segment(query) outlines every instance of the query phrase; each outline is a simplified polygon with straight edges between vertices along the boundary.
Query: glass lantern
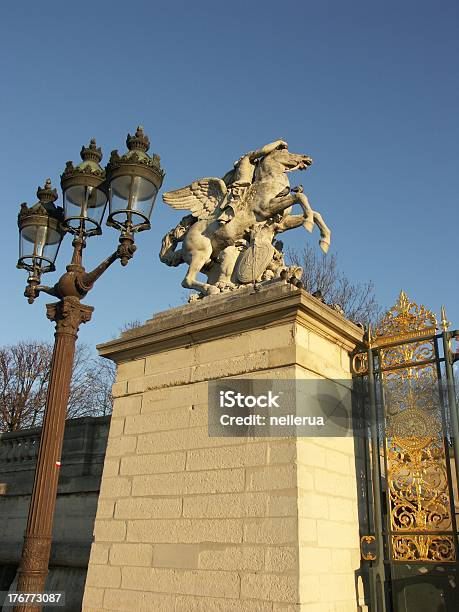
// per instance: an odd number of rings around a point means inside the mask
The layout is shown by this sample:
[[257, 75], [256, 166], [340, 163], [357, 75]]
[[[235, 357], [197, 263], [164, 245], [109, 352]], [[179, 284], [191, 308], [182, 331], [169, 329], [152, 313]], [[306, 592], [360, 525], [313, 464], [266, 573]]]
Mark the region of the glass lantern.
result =
[[63, 190], [65, 227], [67, 231], [86, 237], [103, 233], [101, 227], [107, 203], [105, 172], [99, 163], [102, 158], [101, 149], [96, 146], [96, 141], [92, 139], [88, 147], [82, 147], [80, 154], [83, 161], [75, 168], [72, 162], [67, 162], [66, 168], [61, 177], [61, 185]]
[[25, 269], [38, 275], [55, 270], [55, 262], [64, 233], [62, 225], [63, 217], [61, 208], [55, 206], [54, 202], [57, 198], [57, 191], [52, 188], [49, 178], [44, 187], [37, 190], [39, 201], [29, 209], [26, 204], [22, 204], [18, 219], [18, 223], [20, 235], [19, 256], [17, 267]]
[[107, 179], [109, 183], [109, 216], [106, 224], [122, 231], [130, 233], [142, 231], [151, 228], [150, 219], [157, 194], [162, 184], [164, 174], [160, 167], [159, 157], [155, 155], [151, 156], [147, 154], [150, 144], [148, 137], [143, 133], [143, 128], [139, 125], [134, 136], [128, 135], [126, 143], [129, 152], [120, 157], [117, 151], [113, 151], [107, 169]]

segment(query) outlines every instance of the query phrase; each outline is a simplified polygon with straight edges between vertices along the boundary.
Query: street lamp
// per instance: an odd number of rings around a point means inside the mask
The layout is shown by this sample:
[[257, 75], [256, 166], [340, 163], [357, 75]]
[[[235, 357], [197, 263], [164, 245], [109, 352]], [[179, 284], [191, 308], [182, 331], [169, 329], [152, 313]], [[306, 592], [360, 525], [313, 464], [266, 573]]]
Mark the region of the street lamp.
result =
[[[126, 142], [128, 152], [121, 156], [114, 150], [105, 169], [100, 166], [102, 153], [95, 140], [81, 150], [82, 162], [76, 166], [69, 161], [61, 177], [64, 208], [55, 205], [58, 196], [49, 179], [37, 191], [38, 202], [29, 208], [23, 203], [18, 216], [20, 239], [18, 267], [29, 271], [28, 282], [24, 294], [31, 304], [42, 291], [60, 300], [46, 305], [48, 318], [56, 323], [55, 341], [43, 424], [33, 488], [24, 540], [17, 590], [23, 593], [43, 593], [48, 568], [54, 513], [65, 422], [76, 340], [80, 324], [90, 320], [94, 308], [80, 303], [96, 281], [115, 260], [120, 259], [122, 266], [126, 265], [135, 253], [134, 234], [151, 228], [150, 219], [156, 196], [162, 184], [164, 175], [157, 155], [148, 155], [150, 141], [139, 126], [134, 135], [128, 135]], [[107, 201], [110, 209], [106, 224], [120, 231], [119, 248], [90, 272], [86, 272], [82, 263], [82, 255], [88, 237], [100, 234]], [[73, 257], [65, 272], [52, 288], [41, 284], [41, 274], [55, 270], [55, 262], [62, 239], [67, 232], [73, 235]], [[41, 604], [19, 605], [16, 610], [41, 610]]]

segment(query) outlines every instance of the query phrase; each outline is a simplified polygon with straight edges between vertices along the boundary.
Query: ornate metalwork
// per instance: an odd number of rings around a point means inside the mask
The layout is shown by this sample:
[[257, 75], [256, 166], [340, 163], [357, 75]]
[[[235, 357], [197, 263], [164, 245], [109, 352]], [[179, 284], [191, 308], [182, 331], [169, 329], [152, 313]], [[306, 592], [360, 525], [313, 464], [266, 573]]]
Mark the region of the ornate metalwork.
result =
[[437, 323], [434, 313], [410, 301], [402, 291], [396, 305], [388, 311], [377, 330], [373, 345], [379, 348], [379, 366], [384, 398], [386, 477], [388, 496], [388, 508], [391, 536], [392, 560], [399, 561], [450, 562], [456, 560], [456, 550], [453, 529], [452, 491], [449, 483], [441, 403], [439, 394], [435, 339]]
[[381, 345], [396, 341], [406, 340], [431, 333], [435, 333], [437, 326], [437, 321], [434, 313], [423, 306], [410, 301], [404, 291], [401, 291], [397, 302], [386, 314], [381, 321], [376, 330], [375, 345]]
[[48, 534], [41, 534], [37, 535], [28, 535], [24, 537], [24, 563], [21, 569], [24, 571], [42, 572], [46, 578], [47, 571], [44, 567], [44, 561], [46, 562], [49, 557], [51, 545], [51, 536]]
[[374, 535], [365, 535], [361, 537], [360, 544], [361, 556], [363, 560], [370, 561], [374, 561], [377, 559], [376, 550], [376, 539]]
[[55, 205], [54, 203], [58, 198], [58, 194], [56, 188], [52, 188], [51, 182], [50, 178], [46, 179], [44, 187], [37, 187], [37, 193], [38, 201], [35, 205], [28, 208], [26, 203], [22, 203], [18, 217], [18, 224], [21, 228], [21, 222], [28, 217], [35, 215], [41, 215], [53, 217], [58, 221], [63, 221], [63, 212], [62, 208]]
[[399, 536], [392, 536], [392, 560], [405, 562], [409, 561], [446, 562], [454, 562], [456, 558], [454, 539], [453, 535], [414, 535], [412, 536], [403, 535]]
[[89, 322], [91, 318], [94, 307], [82, 304], [78, 298], [74, 296], [67, 296], [62, 298], [60, 302], [51, 303], [46, 305], [47, 314], [47, 318], [56, 323], [56, 329], [57, 333], [64, 333], [74, 335], [76, 338], [80, 324]]
[[353, 356], [351, 364], [353, 375], [365, 375], [368, 371], [368, 357], [367, 353], [358, 353]]

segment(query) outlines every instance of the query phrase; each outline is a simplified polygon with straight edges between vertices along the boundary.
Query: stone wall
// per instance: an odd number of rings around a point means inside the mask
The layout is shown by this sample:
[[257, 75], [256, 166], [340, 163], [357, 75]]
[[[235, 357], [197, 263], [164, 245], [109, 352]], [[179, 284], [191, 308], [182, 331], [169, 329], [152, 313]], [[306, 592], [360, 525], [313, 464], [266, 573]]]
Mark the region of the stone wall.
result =
[[[59, 481], [49, 573], [46, 585], [46, 590], [65, 590], [67, 600], [66, 611], [80, 610], [88, 562], [109, 426], [110, 417], [88, 418], [71, 419], [66, 422], [61, 471]], [[39, 442], [40, 428], [0, 434], [0, 590], [8, 590], [14, 580], [20, 560]]]
[[349, 353], [362, 338], [361, 330], [312, 297], [287, 285], [278, 285], [262, 292], [214, 297], [158, 315], [142, 327], [126, 333], [121, 338], [100, 347], [101, 353], [118, 361], [114, 406], [83, 605], [85, 612], [108, 610], [157, 610], [175, 612], [354, 612], [358, 609], [357, 578], [360, 564], [354, 446], [352, 438], [217, 438], [207, 435], [207, 381], [229, 377], [265, 378], [327, 378], [350, 388]]

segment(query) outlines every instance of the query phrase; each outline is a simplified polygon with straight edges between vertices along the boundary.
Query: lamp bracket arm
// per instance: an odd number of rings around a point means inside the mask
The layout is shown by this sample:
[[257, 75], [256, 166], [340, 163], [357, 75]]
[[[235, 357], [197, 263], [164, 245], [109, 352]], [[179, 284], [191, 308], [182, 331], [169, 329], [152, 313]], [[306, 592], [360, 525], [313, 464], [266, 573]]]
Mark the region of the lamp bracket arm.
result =
[[119, 258], [124, 267], [132, 257], [136, 249], [136, 247], [132, 233], [126, 231], [121, 234], [119, 241], [120, 243], [116, 251], [111, 254], [90, 272], [83, 272], [76, 277], [77, 289], [83, 297], [88, 293], [94, 284], [107, 269], [113, 263]]
[[60, 298], [60, 295], [57, 289], [57, 286], [51, 287], [38, 284], [32, 280], [32, 282], [29, 278], [29, 282], [25, 289], [24, 294], [30, 304], [32, 304], [39, 295], [42, 292], [46, 293], [55, 297]]
[[119, 258], [118, 251], [115, 251], [90, 272], [85, 272], [78, 277], [78, 289], [86, 293], [91, 289], [94, 284], [107, 269], [113, 263]]
[[60, 298], [60, 294], [57, 289], [56, 286], [52, 287], [40, 285], [36, 287], [37, 292], [43, 292], [55, 297]]

